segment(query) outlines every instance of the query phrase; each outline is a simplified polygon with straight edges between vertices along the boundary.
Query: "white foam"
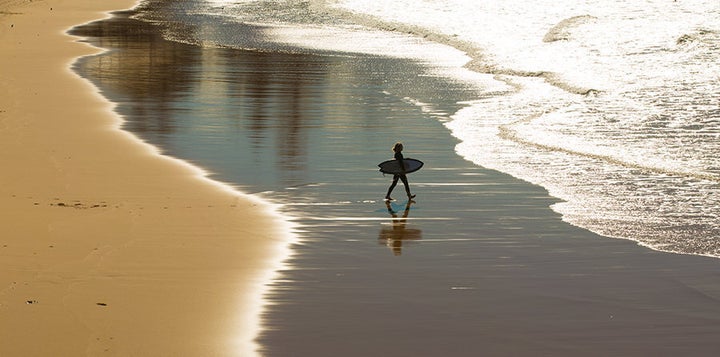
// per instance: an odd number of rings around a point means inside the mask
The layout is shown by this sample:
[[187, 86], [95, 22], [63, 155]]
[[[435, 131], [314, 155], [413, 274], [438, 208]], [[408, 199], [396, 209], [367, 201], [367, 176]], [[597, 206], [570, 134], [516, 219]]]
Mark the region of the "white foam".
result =
[[[462, 141], [456, 151], [481, 166], [494, 168], [543, 186], [554, 195], [568, 201], [554, 206], [568, 221], [606, 235], [634, 239], [655, 249], [720, 256], [720, 243], [713, 240], [720, 228], [720, 213], [715, 196], [720, 175], [718, 103], [720, 63], [720, 8], [715, 0], [609, 3], [597, 0], [483, 2], [455, 0], [371, 2], [360, 0], [341, 0], [335, 6], [358, 15], [365, 24], [376, 22], [381, 29], [393, 24], [431, 38], [452, 45], [478, 56], [471, 68], [496, 74], [495, 79], [506, 82], [505, 88], [488, 97], [469, 102], [445, 125]], [[430, 113], [433, 103], [416, 103]]]

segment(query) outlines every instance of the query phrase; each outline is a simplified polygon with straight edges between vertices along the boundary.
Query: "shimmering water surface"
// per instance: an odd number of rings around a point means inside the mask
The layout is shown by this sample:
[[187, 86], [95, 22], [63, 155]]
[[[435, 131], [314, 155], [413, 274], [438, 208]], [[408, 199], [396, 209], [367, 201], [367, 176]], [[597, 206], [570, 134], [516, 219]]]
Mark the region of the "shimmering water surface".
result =
[[[565, 202], [553, 206], [567, 221], [606, 235], [634, 240], [659, 250], [720, 256], [720, 208], [718, 195], [720, 138], [720, 3], [711, 0], [630, 2], [622, 1], [423, 1], [405, 0], [388, 2], [344, 0], [340, 1], [209, 1], [186, 11], [231, 23], [261, 23], [267, 27], [266, 36], [274, 42], [322, 50], [353, 51], [422, 60], [433, 67], [423, 71], [465, 82], [485, 92], [461, 103], [461, 109], [449, 112], [432, 107], [435, 103], [409, 97], [440, 118], [461, 142], [456, 151], [478, 165], [493, 168], [540, 185]], [[192, 36], [174, 34], [169, 37], [191, 42], [242, 48], [257, 48], [257, 44], [239, 41], [232, 31], [209, 31]]]

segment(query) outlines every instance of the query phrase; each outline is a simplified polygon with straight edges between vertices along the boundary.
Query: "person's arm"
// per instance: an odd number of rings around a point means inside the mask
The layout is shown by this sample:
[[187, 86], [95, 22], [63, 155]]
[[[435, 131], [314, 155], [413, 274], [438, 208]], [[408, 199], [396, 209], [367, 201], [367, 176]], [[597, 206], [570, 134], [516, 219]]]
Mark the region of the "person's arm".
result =
[[404, 163], [404, 158], [402, 154], [401, 153], [397, 153], [396, 152], [395, 157], [399, 164], [402, 174], [404, 175], [406, 170]]

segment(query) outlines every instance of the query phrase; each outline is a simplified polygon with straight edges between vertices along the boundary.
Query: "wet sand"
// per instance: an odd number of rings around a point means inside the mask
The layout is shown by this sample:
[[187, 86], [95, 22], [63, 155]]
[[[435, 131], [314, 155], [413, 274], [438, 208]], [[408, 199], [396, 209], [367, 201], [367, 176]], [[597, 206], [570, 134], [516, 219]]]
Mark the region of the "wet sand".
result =
[[[716, 337], [720, 331], [720, 260], [655, 252], [629, 241], [605, 238], [567, 224], [548, 207], [557, 201], [544, 190], [504, 174], [471, 165], [454, 154], [455, 141], [434, 115], [427, 115], [405, 97], [442, 104], [435, 113], [457, 111], [457, 101], [477, 95], [470, 90], [426, 76], [418, 63], [365, 56], [324, 56], [320, 54], [258, 52], [188, 46], [164, 41], [145, 25], [120, 19], [84, 29], [114, 50], [107, 55], [88, 59], [77, 67], [109, 96], [128, 119], [126, 127], [170, 154], [199, 163], [212, 171], [214, 177], [287, 204], [284, 210], [300, 224], [300, 242], [293, 246], [294, 256], [268, 296], [273, 303], [263, 316], [266, 327], [259, 341], [266, 356], [609, 356], [714, 355], [720, 348]], [[401, 186], [395, 190], [397, 201], [386, 204], [382, 200], [391, 178], [381, 176], [373, 165], [391, 156], [390, 147], [396, 139], [406, 142], [406, 156], [424, 159], [426, 167], [409, 177], [417, 202], [404, 200]], [[153, 77], [137, 75], [136, 66], [120, 64], [143, 58], [147, 48], [156, 56], [141, 67]], [[122, 37], [109, 30], [114, 26], [133, 29], [142, 36]], [[147, 84], [163, 89], [161, 97], [145, 97], [141, 89]], [[261, 39], [250, 26], [244, 35]], [[446, 98], [430, 98], [441, 87]]]
[[107, 16], [102, 12], [131, 7], [134, 1], [0, 1], [0, 164], [0, 341], [0, 356], [146, 355], [151, 356], [254, 356], [263, 288], [283, 256], [287, 241], [287, 227], [273, 206], [207, 179], [202, 171], [183, 162], [159, 155], [157, 150], [119, 129], [120, 121], [111, 104], [69, 69], [77, 57], [100, 52], [63, 32], [75, 25]]

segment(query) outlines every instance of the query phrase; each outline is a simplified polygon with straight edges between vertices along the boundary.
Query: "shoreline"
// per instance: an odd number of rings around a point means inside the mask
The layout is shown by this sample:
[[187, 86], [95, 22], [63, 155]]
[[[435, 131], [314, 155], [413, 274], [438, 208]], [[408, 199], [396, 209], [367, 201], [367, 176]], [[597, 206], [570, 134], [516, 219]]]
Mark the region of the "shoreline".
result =
[[[0, 274], [0, 315], [1, 355], [76, 355], [101, 353], [169, 355], [250, 355], [258, 353], [255, 339], [261, 329], [260, 320], [269, 275], [275, 274], [288, 250], [289, 224], [278, 216], [277, 208], [207, 177], [207, 173], [184, 161], [160, 155], [158, 149], [119, 128], [123, 121], [114, 111], [115, 106], [99, 94], [98, 89], [70, 69], [77, 60], [103, 51], [66, 34], [69, 29], [108, 16], [109, 11], [132, 8], [138, 1], [117, 1], [99, 4], [89, 1], [76, 0], [21, 4], [3, 4], [0, 20], [0, 52], [13, 54], [0, 59], [0, 67], [14, 69], [4, 73], [0, 103], [0, 158], [5, 168], [0, 175], [0, 209], [6, 234], [0, 241], [3, 270]], [[50, 337], [38, 344], [37, 336]]]

